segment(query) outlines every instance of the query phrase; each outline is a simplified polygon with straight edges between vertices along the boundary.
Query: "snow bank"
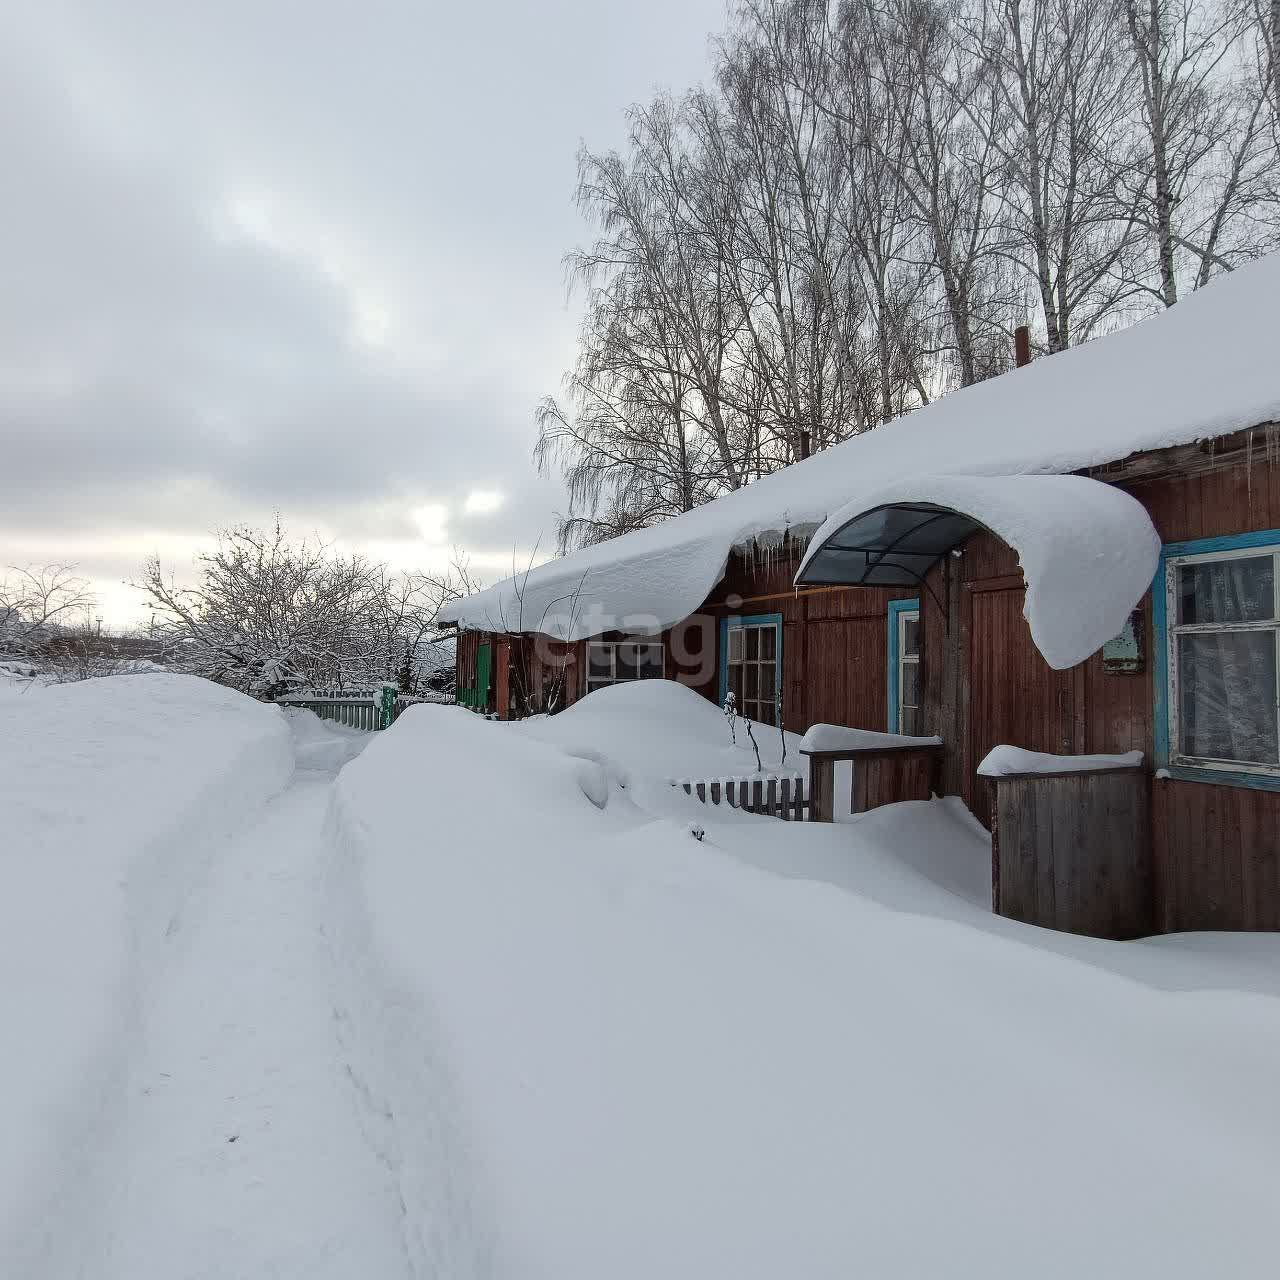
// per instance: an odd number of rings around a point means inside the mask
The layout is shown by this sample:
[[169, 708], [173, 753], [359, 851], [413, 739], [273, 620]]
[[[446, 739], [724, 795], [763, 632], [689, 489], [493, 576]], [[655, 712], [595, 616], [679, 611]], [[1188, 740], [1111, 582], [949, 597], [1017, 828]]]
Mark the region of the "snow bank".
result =
[[[613, 780], [628, 784], [643, 778], [664, 781], [759, 777], [755, 755], [741, 718], [735, 723], [736, 744], [722, 709], [689, 688], [673, 681], [646, 680], [617, 684], [594, 691], [558, 715], [519, 722], [510, 726], [512, 732], [557, 745], [567, 753], [604, 762]], [[752, 732], [759, 747], [761, 763], [766, 776], [807, 775], [807, 762], [799, 755], [800, 735], [786, 733], [786, 759], [783, 763], [783, 735], [777, 728], [753, 723]]]
[[0, 701], [0, 806], [4, 830], [0, 851], [0, 1019], [7, 1047], [0, 1070], [0, 1275], [43, 1275], [36, 1261], [52, 1237], [77, 1228], [65, 1219], [63, 1200], [93, 1163], [134, 1019], [137, 989], [154, 948], [182, 927], [181, 902], [211, 840], [252, 812], [286, 783], [294, 766], [288, 731], [279, 712], [200, 679], [143, 674], [44, 688]]
[[[806, 581], [806, 567], [831, 539], [860, 515], [898, 503], [924, 502], [965, 514], [992, 531], [1016, 551], [1027, 582], [1024, 611], [1035, 644], [1052, 667], [1064, 670], [1086, 659], [1121, 631], [1127, 618], [1149, 587], [1159, 562], [1161, 542], [1144, 507], [1123, 490], [1081, 476], [974, 476], [917, 476], [878, 490], [864, 488], [831, 515], [812, 538], [795, 580]], [[820, 573], [812, 581], [826, 581]]]
[[806, 752], [835, 752], [876, 749], [942, 746], [942, 739], [937, 736], [912, 736], [865, 730], [820, 723], [810, 727], [801, 740], [800, 750]]
[[1006, 476], [1073, 472], [1122, 458], [1131, 452], [1187, 443], [1280, 419], [1280, 364], [1275, 358], [1271, 318], [1280, 285], [1280, 255], [1273, 255], [1211, 282], [1169, 310], [1126, 329], [944, 397], [912, 414], [847, 441], [683, 515], [543, 565], [522, 576], [443, 607], [441, 621], [487, 630], [536, 631], [576, 640], [609, 629], [658, 631], [695, 612], [722, 576], [730, 549], [753, 540], [776, 541], [783, 531], [809, 532], [855, 496], [909, 481], [920, 472], [922, 459], [934, 475]]
[[325, 772], [335, 772], [361, 752], [369, 742], [369, 731], [351, 728], [323, 720], [311, 710], [281, 705], [281, 710], [292, 733], [297, 768]]
[[[349, 1002], [373, 1051], [369, 1095], [406, 1130], [393, 1145], [406, 1210], [438, 1275], [577, 1278], [909, 1276], [1070, 1277], [1092, 1274], [1175, 1277], [1272, 1270], [1274, 1204], [1280, 1188], [1280, 1019], [1274, 998], [1227, 990], [1172, 994], [1080, 958], [1141, 955], [1151, 971], [1185, 974], [1169, 956], [1070, 939], [996, 921], [965, 895], [982, 890], [983, 834], [942, 803], [895, 806], [844, 827], [767, 821], [728, 826], [707, 809], [702, 843], [677, 822], [655, 821], [616, 789], [602, 810], [583, 797], [573, 757], [526, 734], [454, 711], [418, 708], [339, 776], [334, 852], [360, 964]], [[929, 880], [927, 861], [964, 864], [950, 887]]]
[[978, 776], [994, 777], [1033, 774], [1054, 774], [1068, 772], [1088, 772], [1142, 766], [1144, 756], [1140, 750], [1110, 755], [1058, 755], [1030, 751], [1010, 745], [999, 745], [992, 749], [978, 766]]

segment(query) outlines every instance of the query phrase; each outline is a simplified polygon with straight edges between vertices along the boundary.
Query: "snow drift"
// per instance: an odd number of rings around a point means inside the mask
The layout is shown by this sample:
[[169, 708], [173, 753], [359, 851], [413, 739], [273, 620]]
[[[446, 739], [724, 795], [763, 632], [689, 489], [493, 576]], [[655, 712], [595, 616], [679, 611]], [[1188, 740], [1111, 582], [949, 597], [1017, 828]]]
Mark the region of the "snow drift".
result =
[[935, 475], [1001, 476], [1067, 473], [1118, 460], [1132, 452], [1186, 443], [1280, 420], [1280, 363], [1275, 358], [1271, 316], [1280, 284], [1280, 255], [1273, 255], [1218, 278], [1171, 309], [1124, 330], [957, 392], [673, 519], [544, 564], [517, 578], [445, 606], [440, 620], [485, 630], [541, 632], [577, 640], [610, 629], [655, 633], [694, 613], [720, 579], [733, 546], [775, 542], [787, 531], [806, 535], [854, 497], [909, 480], [923, 469]]
[[79, 1227], [66, 1213], [67, 1199], [90, 1173], [118, 1090], [116, 1078], [134, 1027], [138, 985], [146, 980], [153, 953], [167, 935], [182, 929], [182, 903], [212, 840], [285, 786], [294, 767], [288, 732], [280, 713], [201, 679], [143, 674], [35, 689], [0, 702], [0, 805], [4, 829], [0, 853], [0, 1012], [7, 1048], [0, 1076], [0, 1275], [44, 1275], [38, 1262], [48, 1242]]
[[[755, 754], [741, 717], [732, 730], [721, 708], [678, 682], [663, 680], [625, 682], [595, 690], [554, 717], [538, 717], [512, 725], [514, 732], [557, 745], [565, 752], [603, 761], [614, 781], [709, 779], [758, 776]], [[756, 724], [752, 727], [765, 774], [807, 773], [807, 762], [799, 754], [800, 736], [789, 732], [784, 735], [777, 727]]]
[[[429, 707], [413, 709], [338, 778], [334, 859], [366, 958], [351, 1002], [367, 1027], [380, 1028], [371, 1094], [419, 1140], [396, 1144], [407, 1216], [433, 1225], [438, 1273], [526, 1278], [952, 1276], [1072, 1278], [1087, 1274], [1173, 1277], [1271, 1270], [1275, 1197], [1280, 1191], [1280, 1020], [1274, 998], [1229, 990], [1178, 992], [1187, 970], [1164, 951], [1055, 936], [994, 919], [964, 895], [990, 875], [985, 836], [943, 801], [892, 807], [842, 827], [752, 819], [729, 825], [704, 808], [705, 841], [692, 840], [686, 823], [655, 820], [616, 782], [604, 809], [582, 794], [578, 758], [513, 727]], [[598, 701], [594, 747], [606, 759], [631, 732], [625, 715], [610, 727]], [[1120, 975], [1132, 956], [1141, 962], [1164, 991]], [[1225, 961], [1213, 981], [1244, 970]]]

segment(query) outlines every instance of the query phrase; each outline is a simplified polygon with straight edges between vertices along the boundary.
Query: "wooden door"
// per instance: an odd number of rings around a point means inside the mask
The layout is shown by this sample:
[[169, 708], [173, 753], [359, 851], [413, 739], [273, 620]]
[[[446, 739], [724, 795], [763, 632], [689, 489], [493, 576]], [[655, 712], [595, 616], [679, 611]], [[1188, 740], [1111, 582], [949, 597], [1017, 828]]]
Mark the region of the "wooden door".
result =
[[884, 613], [811, 622], [807, 638], [808, 703], [806, 725], [822, 722], [883, 732], [886, 727], [887, 645], [887, 619]]
[[966, 800], [983, 824], [990, 825], [990, 799], [987, 785], [976, 778], [975, 769], [995, 745], [1008, 744], [1030, 750], [1057, 754], [1073, 752], [1072, 674], [1051, 669], [1035, 647], [1023, 612], [1024, 590], [1021, 574], [965, 584], [969, 610], [968, 721], [965, 767]]
[[482, 710], [488, 710], [490, 692], [492, 661], [492, 645], [485, 641], [478, 646], [476, 656], [475, 706]]

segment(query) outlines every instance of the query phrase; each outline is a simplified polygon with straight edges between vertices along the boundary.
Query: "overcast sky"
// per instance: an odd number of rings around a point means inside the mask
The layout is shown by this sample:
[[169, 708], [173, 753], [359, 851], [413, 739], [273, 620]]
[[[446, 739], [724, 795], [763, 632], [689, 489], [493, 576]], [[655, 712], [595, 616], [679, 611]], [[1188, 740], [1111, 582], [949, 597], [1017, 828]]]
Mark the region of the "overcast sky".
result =
[[578, 306], [566, 303], [560, 255], [588, 234], [571, 203], [577, 145], [619, 145], [625, 107], [660, 86], [684, 88], [706, 77], [708, 34], [721, 26], [724, 0], [492, 0], [486, 5], [415, 0], [37, 0], [8, 6], [0, 48], [0, 162], [4, 176], [0, 252], [0, 564], [73, 561], [93, 580], [109, 623], [141, 617], [136, 595], [120, 584], [155, 550], [182, 573], [216, 524], [269, 521], [278, 507], [292, 532], [315, 531], [403, 566], [440, 566], [456, 541], [491, 579], [553, 530], [561, 486], [534, 473], [532, 410], [572, 360]]

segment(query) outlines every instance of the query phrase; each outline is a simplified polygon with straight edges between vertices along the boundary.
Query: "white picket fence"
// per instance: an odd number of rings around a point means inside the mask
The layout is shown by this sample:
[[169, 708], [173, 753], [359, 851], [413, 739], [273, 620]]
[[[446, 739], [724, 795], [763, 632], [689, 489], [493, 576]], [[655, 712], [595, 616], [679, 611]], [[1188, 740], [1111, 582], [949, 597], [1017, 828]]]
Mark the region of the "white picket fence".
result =
[[787, 821], [804, 821], [808, 815], [810, 800], [805, 778], [800, 774], [778, 773], [769, 775], [757, 775], [706, 780], [685, 779], [673, 780], [671, 785], [679, 787], [705, 804], [716, 805], [724, 804], [747, 812], [780, 818]]

